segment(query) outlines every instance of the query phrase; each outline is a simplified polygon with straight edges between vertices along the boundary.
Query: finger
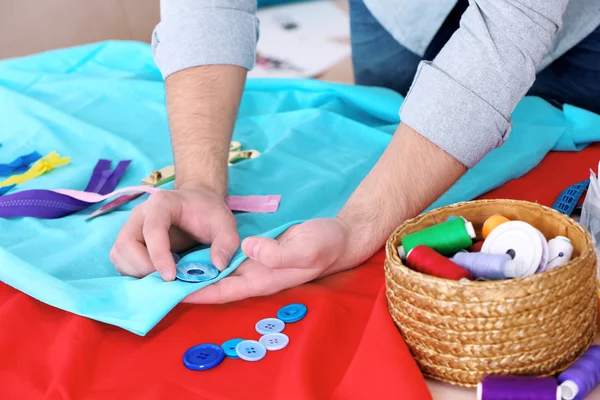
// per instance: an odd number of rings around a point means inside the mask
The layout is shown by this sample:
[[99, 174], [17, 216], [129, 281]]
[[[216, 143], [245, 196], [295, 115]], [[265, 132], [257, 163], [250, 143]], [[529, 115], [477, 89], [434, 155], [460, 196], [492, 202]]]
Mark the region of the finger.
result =
[[113, 256], [111, 252], [111, 258], [117, 270], [120, 274], [139, 278], [142, 278], [156, 271], [151, 261], [146, 247], [141, 243], [136, 241], [131, 243], [128, 247], [128, 251], [125, 253], [117, 254]]
[[170, 281], [174, 279], [176, 270], [175, 263], [170, 248], [169, 231], [173, 221], [173, 208], [174, 200], [162, 196], [153, 202], [148, 204], [146, 211], [146, 215], [143, 224], [143, 235], [148, 251], [149, 256], [154, 267], [159, 273], [164, 281]]
[[110, 258], [118, 272], [123, 275], [127, 275], [139, 277], [145, 276], [154, 271], [154, 268], [150, 259], [146, 248], [143, 242], [143, 236], [142, 231], [144, 216], [144, 208], [138, 205], [132, 212], [129, 218], [121, 229], [110, 252]]
[[309, 240], [300, 236], [286, 238], [282, 241], [260, 237], [250, 237], [245, 239], [242, 244], [242, 250], [248, 257], [257, 262], [271, 268], [277, 268], [310, 266], [317, 261], [320, 247], [319, 244]]
[[211, 245], [210, 252], [211, 262], [221, 271], [227, 268], [233, 256], [239, 247], [240, 243], [239, 235], [237, 231], [235, 218], [231, 217], [232, 218], [221, 218], [211, 221]]

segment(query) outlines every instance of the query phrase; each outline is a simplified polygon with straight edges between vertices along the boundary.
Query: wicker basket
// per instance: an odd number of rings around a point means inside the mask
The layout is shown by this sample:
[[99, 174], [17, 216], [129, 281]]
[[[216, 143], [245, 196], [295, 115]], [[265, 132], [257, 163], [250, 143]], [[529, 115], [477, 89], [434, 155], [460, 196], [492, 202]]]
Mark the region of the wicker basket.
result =
[[[579, 224], [555, 210], [533, 203], [510, 200], [483, 200], [457, 204], [437, 209], [407, 221], [394, 231], [386, 244], [385, 276], [389, 311], [425, 376], [471, 388], [489, 374], [534, 375], [550, 375], [564, 370], [590, 346], [596, 334], [597, 303], [596, 258], [590, 236]], [[567, 264], [546, 272], [519, 279], [481, 282], [461, 282], [442, 279], [418, 273], [404, 266], [397, 252], [403, 236], [441, 222], [452, 216], [463, 216], [473, 223], [479, 238], [483, 222], [492, 214], [501, 214], [511, 219], [528, 222], [540, 230], [548, 239], [560, 235], [568, 237], [574, 246], [573, 259]]]

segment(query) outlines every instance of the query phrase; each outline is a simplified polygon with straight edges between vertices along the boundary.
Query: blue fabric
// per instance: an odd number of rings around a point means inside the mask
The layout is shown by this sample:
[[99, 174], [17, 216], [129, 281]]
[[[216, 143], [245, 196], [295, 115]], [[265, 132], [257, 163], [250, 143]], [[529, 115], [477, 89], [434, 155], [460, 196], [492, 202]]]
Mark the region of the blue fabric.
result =
[[[0, 157], [9, 158], [34, 147], [45, 154], [53, 150], [71, 158], [71, 163], [21, 185], [19, 189], [84, 188], [98, 159], [133, 159], [119, 186], [135, 185], [151, 171], [172, 163], [164, 99], [164, 86], [148, 45], [132, 42], [105, 42], [0, 62], [0, 106], [4, 113], [0, 121]], [[306, 80], [248, 80], [233, 138], [245, 147], [259, 150], [262, 156], [230, 166], [230, 195], [283, 194], [280, 210], [272, 214], [237, 214], [241, 237], [256, 234], [274, 237], [293, 224], [313, 217], [333, 217], [380, 156], [398, 123], [398, 110], [403, 97], [387, 89], [357, 87]], [[142, 279], [119, 276], [109, 260], [109, 250], [120, 228], [139, 199], [116, 212], [85, 222], [84, 217], [89, 210], [56, 220], [20, 219], [0, 219], [0, 280], [48, 304], [144, 335], [183, 298], [204, 285], [178, 281], [164, 283], [156, 273]], [[436, 202], [435, 206], [471, 199], [529, 171], [551, 150], [575, 151], [600, 138], [600, 116], [569, 106], [562, 112], [539, 98], [525, 98], [514, 112], [514, 129], [507, 143], [491, 153]], [[201, 249], [183, 257], [181, 262], [191, 260], [208, 261], [208, 249]], [[239, 251], [228, 269], [216, 279], [223, 278], [245, 259]]]

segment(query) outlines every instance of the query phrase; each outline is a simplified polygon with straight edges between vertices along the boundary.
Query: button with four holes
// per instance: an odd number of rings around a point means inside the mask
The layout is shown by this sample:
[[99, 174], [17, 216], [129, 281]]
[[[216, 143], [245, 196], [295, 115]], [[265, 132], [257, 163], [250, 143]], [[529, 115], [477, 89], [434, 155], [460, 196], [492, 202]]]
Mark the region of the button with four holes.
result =
[[262, 344], [257, 341], [253, 340], [243, 340], [237, 344], [236, 348], [236, 352], [240, 358], [246, 361], [258, 361], [262, 359], [266, 354], [266, 348]]
[[282, 333], [270, 333], [261, 337], [259, 341], [267, 350], [272, 351], [279, 350], [284, 348], [288, 345], [289, 341], [289, 337]]
[[183, 363], [188, 369], [200, 371], [201, 370], [207, 370], [216, 367], [224, 360], [225, 354], [223, 350], [220, 346], [213, 344], [201, 344], [192, 347], [185, 352], [183, 358]]
[[296, 322], [302, 319], [307, 313], [307, 307], [303, 304], [297, 303], [293, 303], [295, 304], [290, 304], [283, 307], [277, 312], [277, 318], [281, 320], [286, 323]]
[[283, 331], [285, 327], [285, 323], [281, 320], [276, 318], [267, 318], [261, 320], [257, 322], [255, 328], [257, 332], [263, 335], [270, 333], [277, 333]]
[[236, 348], [237, 344], [243, 341], [245, 339], [236, 338], [235, 339], [231, 339], [225, 342], [221, 345], [224, 351], [226, 356], [229, 358], [235, 359], [239, 358], [238, 353], [237, 355]]

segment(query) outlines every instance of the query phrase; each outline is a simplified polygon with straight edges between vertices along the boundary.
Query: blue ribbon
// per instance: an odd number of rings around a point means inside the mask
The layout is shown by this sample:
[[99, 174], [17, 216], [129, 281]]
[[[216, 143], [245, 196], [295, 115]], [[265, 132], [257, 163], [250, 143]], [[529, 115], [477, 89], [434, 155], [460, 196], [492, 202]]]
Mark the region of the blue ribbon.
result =
[[15, 184], [7, 186], [1, 187], [0, 188], [0, 196], [4, 195], [6, 193], [12, 189], [16, 186]]
[[0, 164], [0, 176], [6, 176], [11, 175], [17, 172], [25, 172], [29, 168], [31, 164], [38, 160], [43, 156], [36, 151], [32, 152], [32, 153], [25, 155], [19, 157], [13, 161], [7, 164]]

